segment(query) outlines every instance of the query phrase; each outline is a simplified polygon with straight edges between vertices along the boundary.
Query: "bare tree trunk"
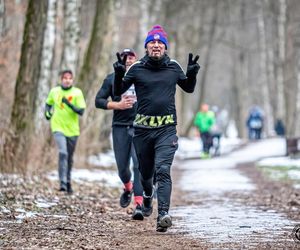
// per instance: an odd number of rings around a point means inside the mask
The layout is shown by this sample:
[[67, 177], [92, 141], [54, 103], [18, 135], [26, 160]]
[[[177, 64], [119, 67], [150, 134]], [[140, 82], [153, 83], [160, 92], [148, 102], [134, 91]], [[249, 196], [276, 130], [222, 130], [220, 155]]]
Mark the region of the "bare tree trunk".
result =
[[82, 90], [85, 96], [89, 96], [94, 89], [93, 88], [105, 74], [103, 69], [98, 66], [104, 66], [108, 61], [109, 56], [108, 53], [103, 53], [103, 47], [107, 46], [105, 38], [108, 34], [109, 30], [108, 24], [111, 20], [110, 16], [112, 9], [112, 0], [104, 1], [106, 0], [97, 0], [96, 14], [95, 15], [92, 32], [90, 40], [85, 57], [83, 65], [80, 72], [79, 79], [79, 86]]
[[238, 100], [236, 104], [240, 107], [238, 108], [239, 112], [237, 122], [238, 133], [240, 137], [245, 138], [246, 136], [246, 131], [245, 127], [248, 110], [247, 109], [247, 105], [249, 101], [248, 98], [249, 94], [249, 89], [247, 88], [248, 82], [248, 53], [245, 51], [240, 51], [238, 60], [240, 67], [236, 66], [239, 70], [239, 72], [236, 84], [237, 84], [238, 94]]
[[296, 60], [295, 55], [297, 53], [293, 45], [294, 37], [292, 33], [292, 25], [288, 22], [287, 24], [286, 41], [288, 45], [286, 51], [286, 60], [284, 66], [284, 87], [285, 101], [286, 133], [287, 137], [295, 137], [296, 122], [295, 124], [296, 118], [296, 108], [297, 86], [297, 75], [295, 71]]
[[140, 11], [141, 15], [139, 21], [139, 31], [137, 35], [137, 38], [135, 43], [134, 48], [136, 48], [136, 51], [139, 57], [142, 57], [144, 54], [145, 50], [143, 44], [149, 28], [150, 28], [149, 21], [150, 17], [149, 12], [149, 8], [150, 2], [147, 0], [141, 0], [139, 6]]
[[298, 48], [297, 59], [297, 86], [298, 92], [297, 90], [296, 107], [296, 126], [297, 124], [295, 133], [298, 137], [300, 134], [300, 130], [299, 126], [300, 122], [300, 90], [300, 54], [299, 52], [300, 48]]
[[48, 5], [47, 22], [45, 31], [45, 35], [46, 39], [44, 39], [43, 46], [41, 62], [41, 67], [39, 79], [38, 81], [37, 96], [35, 104], [36, 105], [35, 120], [35, 131], [38, 133], [42, 132], [45, 128], [44, 124], [46, 124], [44, 117], [44, 106], [47, 95], [50, 89], [51, 83], [52, 78], [51, 77], [52, 67], [54, 58], [54, 54], [56, 33], [56, 16], [57, 0], [48, 0]]
[[[267, 64], [268, 66], [267, 57], [267, 44], [265, 31], [266, 31], [264, 19], [264, 6], [262, 2], [259, 6], [258, 25], [259, 40], [260, 48], [260, 62], [261, 74], [260, 89], [262, 90], [263, 102], [263, 108], [265, 115], [265, 126], [264, 126], [266, 134], [269, 136], [273, 134], [273, 124], [274, 124], [272, 112], [270, 99], [269, 88], [270, 84], [267, 77]], [[258, 5], [261, 2], [259, 1]]]
[[286, 8], [287, 10], [286, 0], [278, 0], [279, 2], [279, 6], [278, 27], [278, 41], [279, 61], [279, 65], [277, 69], [277, 113], [276, 118], [282, 119], [286, 122], [285, 111], [284, 113], [285, 108], [284, 87], [284, 70], [285, 54], [285, 50], [286, 42], [285, 44], [286, 26]]
[[4, 0], [0, 0], [0, 37], [3, 37], [5, 35], [6, 29], [6, 25], [5, 10], [5, 2]]
[[206, 88], [207, 81], [206, 80], [209, 66], [210, 60], [212, 53], [213, 42], [215, 34], [217, 21], [218, 15], [217, 16], [218, 10], [218, 1], [216, 1], [214, 5], [214, 11], [212, 15], [211, 26], [209, 34], [208, 43], [208, 48], [206, 53], [202, 71], [201, 70], [200, 91], [200, 96], [199, 101], [197, 106], [196, 104], [196, 110], [200, 107], [201, 103], [203, 103], [205, 102]]
[[[103, 80], [108, 71], [110, 58], [107, 52], [111, 50], [112, 42], [112, 16], [113, 0], [97, 0], [97, 5], [91, 37], [82, 68], [79, 77], [79, 86], [82, 90], [87, 100], [87, 108], [84, 114], [89, 114], [84, 116], [83, 123], [82, 137], [85, 137], [80, 141], [83, 143], [92, 145], [87, 150], [86, 154], [96, 151], [107, 150], [110, 146], [109, 136], [111, 128], [111, 123], [107, 122], [109, 118], [106, 116], [112, 116], [110, 112], [95, 110], [94, 102], [96, 93], [99, 88], [99, 85]], [[100, 116], [96, 117], [96, 113], [100, 112]], [[96, 143], [97, 147], [92, 148]], [[101, 131], [98, 130], [100, 125]], [[100, 147], [98, 143], [100, 139]]]
[[[295, 122], [295, 136], [298, 137], [300, 136], [300, 32], [298, 28], [295, 28], [294, 31], [295, 32], [294, 39], [293, 38], [296, 53], [295, 54], [296, 59], [295, 60], [296, 65], [295, 66], [296, 77], [297, 85], [297, 94], [295, 102], [296, 103], [295, 114], [296, 117]], [[293, 1], [293, 6], [295, 6], [295, 8], [293, 8], [295, 13], [297, 13], [294, 18], [298, 18], [298, 14], [299, 12], [300, 6], [298, 1]]]
[[[298, 137], [300, 136], [300, 32], [298, 28], [296, 25], [297, 28], [294, 29], [294, 37], [293, 42], [295, 49], [296, 53], [295, 54], [295, 68], [296, 80], [297, 90], [297, 94], [295, 102], [296, 103], [295, 112], [296, 119], [295, 120], [295, 136]], [[298, 19], [298, 15], [300, 8], [299, 2], [294, 0], [292, 8], [294, 9], [295, 16], [293, 18], [294, 22], [292, 23], [297, 23], [295, 19]]]
[[[210, 24], [210, 28], [208, 40], [207, 44], [208, 44], [203, 65], [201, 65], [201, 69], [199, 72], [198, 83], [200, 86], [200, 95], [197, 104], [195, 105], [193, 110], [193, 114], [196, 114], [201, 104], [205, 102], [206, 88], [207, 80], [207, 76], [209, 68], [209, 64], [211, 59], [213, 45], [214, 43], [214, 39], [216, 31], [216, 27], [218, 18], [218, 11], [219, 1], [215, 0], [213, 3], [213, 7], [214, 6]], [[188, 134], [190, 130], [193, 125], [193, 119], [191, 119], [187, 126], [184, 130], [184, 135], [188, 135]]]
[[[234, 46], [233, 57], [232, 82], [233, 93], [232, 94], [233, 99], [231, 102], [233, 112], [233, 116], [235, 121], [239, 137], [246, 138], [246, 129], [245, 124], [248, 112], [247, 113], [248, 98], [249, 94], [248, 81], [248, 53], [247, 48], [237, 45], [237, 43], [241, 44], [245, 44], [244, 37], [243, 35], [240, 35], [240, 33], [245, 34], [246, 30], [245, 13], [245, 2], [241, 2], [237, 7], [240, 23], [238, 30], [239, 32], [235, 30], [231, 30], [231, 37]], [[228, 5], [229, 11], [229, 20], [233, 20], [234, 15], [232, 7], [235, 7], [230, 4]]]
[[134, 44], [134, 48], [136, 51], [139, 57], [143, 57], [145, 52], [144, 46], [143, 45], [148, 31], [149, 31], [152, 26], [156, 24], [161, 13], [165, 13], [163, 12], [166, 11], [161, 9], [162, 4], [161, 0], [154, 0], [150, 2], [151, 1], [145, 0], [137, 0], [140, 15], [139, 18], [139, 31], [136, 37], [136, 40]]
[[[240, 116], [241, 112], [242, 114], [240, 105], [238, 105], [239, 101], [239, 96], [240, 98], [238, 83], [237, 70], [235, 66], [236, 65], [233, 65], [231, 71], [231, 84], [232, 88], [231, 95], [230, 101], [231, 100], [230, 106], [231, 108], [230, 113], [232, 113], [231, 118], [231, 119], [235, 121], [235, 125], [237, 128], [238, 136], [241, 137], [241, 131], [244, 130], [240, 127], [237, 127], [241, 125], [241, 124], [240, 120], [244, 119]], [[236, 57], [234, 54], [232, 56], [234, 60]]]
[[1, 166], [7, 170], [14, 171], [26, 171], [28, 158], [28, 154], [30, 149], [34, 125], [35, 101], [36, 101], [38, 82], [40, 71], [40, 63], [42, 52], [43, 41], [47, 15], [48, 1], [30, 0], [28, 6], [25, 26], [23, 38], [22, 51], [19, 70], [15, 88], [15, 94], [13, 108], [10, 123], [10, 127], [12, 131], [12, 135], [4, 143], [4, 157], [1, 157]]
[[76, 70], [78, 61], [79, 47], [78, 47], [80, 31], [79, 19], [79, 15], [81, 0], [69, 0], [64, 2], [64, 24], [63, 43], [63, 47], [61, 63], [61, 70], [67, 69], [71, 69], [75, 74]]
[[289, 0], [287, 5], [287, 9], [286, 36], [285, 35], [286, 41], [285, 53], [284, 72], [283, 76], [284, 78], [284, 89], [286, 109], [286, 133], [287, 137], [297, 137], [297, 127], [299, 127], [299, 124], [297, 124], [297, 119], [298, 115], [297, 113], [297, 109], [298, 75], [298, 66], [299, 44], [300, 38], [299, 29], [295, 28], [295, 23], [297, 23], [299, 15], [299, 2], [296, 0]]
[[274, 47], [270, 46], [267, 46], [268, 61], [267, 70], [267, 71], [270, 87], [269, 92], [270, 90], [270, 103], [272, 111], [273, 119], [273, 126], [274, 124], [274, 117], [276, 121], [276, 111], [277, 107], [276, 98], [277, 94], [276, 87], [276, 80], [275, 76], [274, 59], [275, 61], [274, 52]]

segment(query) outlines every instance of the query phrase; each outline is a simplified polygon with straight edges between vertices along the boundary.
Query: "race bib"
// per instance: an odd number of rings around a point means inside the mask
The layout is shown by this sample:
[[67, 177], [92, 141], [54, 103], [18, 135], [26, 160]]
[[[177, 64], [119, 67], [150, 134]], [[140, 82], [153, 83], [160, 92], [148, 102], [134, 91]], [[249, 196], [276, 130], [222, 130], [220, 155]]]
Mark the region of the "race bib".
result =
[[135, 89], [134, 85], [130, 85], [132, 86], [122, 95], [125, 96], [129, 97], [135, 102], [137, 101]]

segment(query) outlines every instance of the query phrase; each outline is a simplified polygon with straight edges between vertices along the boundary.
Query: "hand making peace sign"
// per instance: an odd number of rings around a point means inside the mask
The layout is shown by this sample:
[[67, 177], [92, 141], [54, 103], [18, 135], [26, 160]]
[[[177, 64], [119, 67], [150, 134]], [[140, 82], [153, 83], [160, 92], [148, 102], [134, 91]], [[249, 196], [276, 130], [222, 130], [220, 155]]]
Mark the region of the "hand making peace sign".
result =
[[197, 62], [199, 58], [199, 54], [198, 56], [197, 54], [193, 60], [193, 54], [191, 53], [189, 53], [188, 62], [187, 71], [187, 75], [194, 74], [194, 75], [197, 74], [200, 68], [200, 66]]
[[119, 74], [123, 74], [124, 75], [126, 71], [126, 65], [127, 55], [125, 54], [122, 60], [120, 53], [118, 51], [116, 54], [118, 60], [113, 65], [115, 72], [115, 73]]

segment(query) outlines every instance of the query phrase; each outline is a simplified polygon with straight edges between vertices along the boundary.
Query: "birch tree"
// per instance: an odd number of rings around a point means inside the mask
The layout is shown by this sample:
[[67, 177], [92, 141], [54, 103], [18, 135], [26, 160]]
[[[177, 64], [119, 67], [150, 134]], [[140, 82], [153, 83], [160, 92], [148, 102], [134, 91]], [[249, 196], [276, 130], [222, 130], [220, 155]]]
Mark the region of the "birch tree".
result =
[[37, 88], [40, 70], [40, 62], [42, 54], [42, 50], [44, 34], [44, 30], [46, 25], [46, 21], [48, 2], [49, 1], [29, 0], [26, 17], [26, 22], [23, 37], [23, 41], [21, 53], [20, 65], [15, 88], [15, 94], [13, 107], [10, 122], [10, 127], [12, 131], [11, 136], [6, 139], [4, 143], [4, 154], [1, 158], [1, 166], [5, 167], [7, 170], [14, 171], [19, 170], [26, 171], [26, 167], [28, 159], [34, 127], [33, 123], [34, 119], [35, 103], [37, 95]]
[[44, 34], [46, 38], [43, 42], [42, 54], [41, 63], [41, 68], [38, 83], [36, 103], [35, 101], [36, 108], [35, 117], [35, 129], [37, 133], [43, 132], [44, 127], [41, 125], [45, 124], [44, 113], [44, 106], [46, 98], [51, 86], [52, 66], [54, 58], [54, 54], [56, 33], [56, 16], [57, 0], [48, 0], [48, 6], [49, 4], [47, 15], [47, 21], [46, 28]]
[[76, 70], [78, 61], [79, 47], [78, 48], [80, 30], [79, 21], [79, 15], [81, 0], [69, 0], [64, 2], [64, 22], [63, 43], [63, 47], [61, 63], [60, 69], [71, 69], [75, 74]]

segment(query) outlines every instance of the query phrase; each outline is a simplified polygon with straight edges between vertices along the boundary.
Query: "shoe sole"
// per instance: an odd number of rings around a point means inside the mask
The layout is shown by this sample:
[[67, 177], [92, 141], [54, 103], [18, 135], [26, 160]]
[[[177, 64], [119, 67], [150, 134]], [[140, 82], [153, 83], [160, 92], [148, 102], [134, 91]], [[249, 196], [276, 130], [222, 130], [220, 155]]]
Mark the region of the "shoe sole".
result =
[[157, 232], [166, 232], [167, 230], [167, 228], [165, 228], [158, 226], [156, 229]]
[[138, 213], [133, 214], [132, 219], [135, 220], [143, 220], [144, 218], [143, 213], [142, 212], [138, 212]]
[[168, 228], [172, 226], [172, 221], [170, 215], [166, 215], [164, 216], [159, 220], [158, 225], [156, 231], [161, 232], [166, 232]]
[[121, 204], [120, 202], [120, 206], [123, 208], [125, 208], [129, 206], [131, 202], [132, 201], [128, 202], [128, 205], [127, 203], [125, 204]]

